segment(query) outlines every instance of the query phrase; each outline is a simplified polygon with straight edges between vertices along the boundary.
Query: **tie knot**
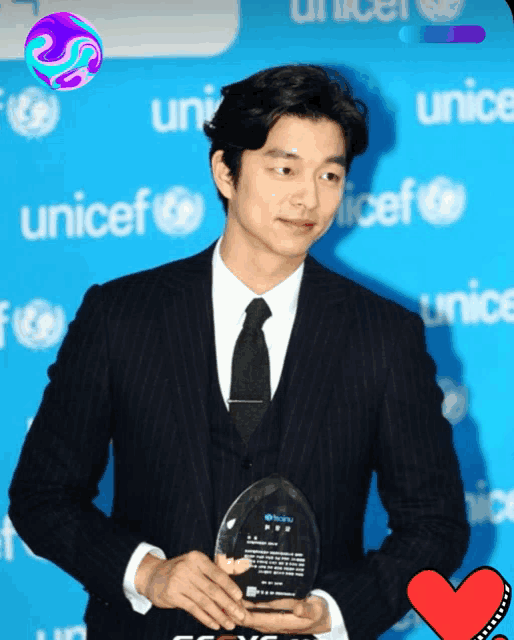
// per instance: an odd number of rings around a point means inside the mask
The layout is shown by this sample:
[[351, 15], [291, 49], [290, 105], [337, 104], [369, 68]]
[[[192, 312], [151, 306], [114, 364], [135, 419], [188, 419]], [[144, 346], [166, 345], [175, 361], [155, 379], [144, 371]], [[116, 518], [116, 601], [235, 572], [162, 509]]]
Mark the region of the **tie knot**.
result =
[[263, 298], [254, 298], [246, 309], [246, 314], [245, 327], [249, 329], [249, 330], [260, 329], [265, 321], [267, 319], [272, 315], [271, 310]]

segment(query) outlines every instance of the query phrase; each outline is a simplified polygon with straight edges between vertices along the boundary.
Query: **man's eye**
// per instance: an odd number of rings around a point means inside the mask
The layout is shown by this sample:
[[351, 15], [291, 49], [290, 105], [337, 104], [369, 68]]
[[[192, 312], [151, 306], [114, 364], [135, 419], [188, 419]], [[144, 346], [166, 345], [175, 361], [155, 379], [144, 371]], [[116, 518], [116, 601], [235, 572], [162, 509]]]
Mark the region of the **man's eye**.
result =
[[[341, 180], [340, 176], [336, 174], [329, 172], [326, 173], [322, 175], [330, 175], [331, 177], [330, 181], [336, 183], [340, 182]], [[287, 167], [278, 167], [274, 169], [278, 172], [283, 171], [291, 172], [291, 168]], [[291, 175], [288, 173], [286, 174], [281, 174], [284, 175]]]

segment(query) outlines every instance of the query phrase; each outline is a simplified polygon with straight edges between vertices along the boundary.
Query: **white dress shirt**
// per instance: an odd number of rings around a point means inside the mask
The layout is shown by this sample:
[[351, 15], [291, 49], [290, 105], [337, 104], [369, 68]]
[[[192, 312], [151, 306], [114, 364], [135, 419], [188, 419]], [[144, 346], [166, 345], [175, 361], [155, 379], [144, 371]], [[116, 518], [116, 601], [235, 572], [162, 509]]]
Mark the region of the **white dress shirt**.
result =
[[[242, 329], [246, 316], [246, 308], [254, 298], [263, 296], [273, 315], [262, 326], [268, 350], [270, 365], [270, 389], [272, 398], [278, 386], [296, 313], [300, 286], [304, 268], [303, 262], [288, 278], [261, 296], [257, 295], [237, 278], [226, 266], [220, 255], [221, 236], [215, 246], [212, 263], [213, 271], [213, 285], [212, 290], [217, 368], [222, 395], [228, 411], [230, 410], [228, 401], [230, 394], [232, 359], [236, 341]], [[159, 548], [142, 541], [132, 555], [125, 572], [123, 584], [124, 593], [132, 605], [133, 610], [144, 615], [152, 606], [151, 601], [137, 592], [134, 585], [136, 573], [140, 563], [148, 552], [162, 559], [166, 559], [164, 552]], [[349, 640], [341, 612], [335, 600], [323, 590], [315, 589], [308, 595], [318, 595], [327, 601], [331, 618], [331, 632], [315, 634], [320, 640]]]

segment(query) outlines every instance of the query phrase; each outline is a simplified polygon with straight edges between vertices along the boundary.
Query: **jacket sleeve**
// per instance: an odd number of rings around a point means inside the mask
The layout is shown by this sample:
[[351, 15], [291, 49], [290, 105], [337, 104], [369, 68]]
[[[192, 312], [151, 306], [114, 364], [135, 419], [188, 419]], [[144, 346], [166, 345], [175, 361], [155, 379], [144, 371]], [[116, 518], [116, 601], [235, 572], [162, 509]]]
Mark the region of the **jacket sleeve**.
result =
[[97, 599], [131, 609], [122, 587], [124, 574], [132, 554], [141, 541], [141, 535], [119, 525], [91, 503], [99, 493], [98, 484], [106, 468], [109, 443], [112, 436], [112, 410], [109, 386], [109, 352], [102, 301], [102, 288], [94, 284], [86, 293], [58, 352], [56, 362], [48, 368], [49, 383], [45, 388], [41, 404], [23, 444], [19, 460], [8, 491], [10, 502], [8, 514], [17, 532], [35, 554], [49, 560], [78, 581]]
[[338, 601], [350, 640], [371, 640], [388, 630], [412, 608], [405, 591], [410, 580], [419, 570], [432, 568], [447, 578], [462, 564], [469, 542], [470, 529], [467, 521], [463, 485], [458, 461], [454, 450], [451, 426], [442, 414], [443, 393], [435, 382], [436, 366], [426, 349], [423, 322], [417, 314], [410, 313], [399, 330], [387, 375], [375, 442], [374, 459], [379, 496], [388, 514], [388, 526], [393, 532], [386, 537], [378, 550], [369, 551], [362, 560], [345, 571], [335, 571], [320, 577], [314, 586], [330, 593]]

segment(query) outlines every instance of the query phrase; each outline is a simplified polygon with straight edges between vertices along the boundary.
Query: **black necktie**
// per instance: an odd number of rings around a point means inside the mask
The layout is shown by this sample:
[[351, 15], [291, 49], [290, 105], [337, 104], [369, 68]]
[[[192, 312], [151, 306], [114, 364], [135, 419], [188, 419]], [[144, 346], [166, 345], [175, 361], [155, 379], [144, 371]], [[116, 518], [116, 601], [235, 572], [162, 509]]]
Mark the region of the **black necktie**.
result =
[[272, 315], [268, 305], [263, 298], [255, 298], [246, 309], [246, 318], [242, 329], [235, 346], [232, 363], [232, 374], [230, 398], [229, 403], [231, 416], [234, 420], [243, 440], [246, 446], [252, 433], [260, 422], [270, 403], [270, 374], [269, 357], [262, 326], [266, 319]]

